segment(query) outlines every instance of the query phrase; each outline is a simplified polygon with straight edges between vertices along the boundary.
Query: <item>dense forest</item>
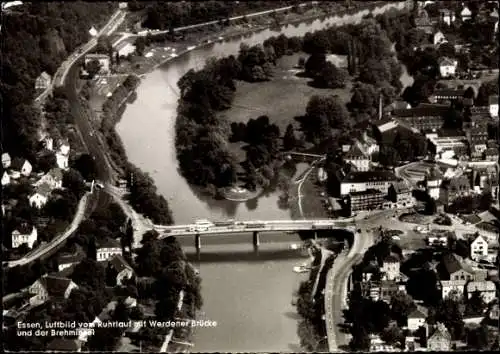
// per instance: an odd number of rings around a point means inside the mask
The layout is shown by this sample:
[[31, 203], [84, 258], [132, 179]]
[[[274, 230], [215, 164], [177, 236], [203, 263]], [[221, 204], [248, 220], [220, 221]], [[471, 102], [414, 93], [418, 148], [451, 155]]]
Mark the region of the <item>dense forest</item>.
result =
[[233, 1], [229, 2], [219, 1], [187, 2], [139, 2], [135, 1], [128, 4], [131, 11], [146, 11], [146, 18], [142, 26], [147, 28], [164, 30], [184, 26], [216, 20], [225, 20], [231, 17], [253, 12], [262, 11], [276, 8], [289, 6], [300, 3], [300, 1]]
[[89, 29], [93, 26], [98, 27], [105, 23], [117, 6], [115, 2], [101, 2], [97, 3], [78, 1], [76, 2], [40, 2], [26, 3], [9, 13], [2, 16], [2, 57], [1, 68], [2, 78], [0, 86], [2, 113], [3, 148], [13, 156], [23, 156], [27, 158], [33, 158], [37, 141], [37, 132], [40, 126], [40, 116], [32, 104], [35, 91], [35, 80], [44, 71], [52, 76], [60, 64], [75, 48], [89, 39]]

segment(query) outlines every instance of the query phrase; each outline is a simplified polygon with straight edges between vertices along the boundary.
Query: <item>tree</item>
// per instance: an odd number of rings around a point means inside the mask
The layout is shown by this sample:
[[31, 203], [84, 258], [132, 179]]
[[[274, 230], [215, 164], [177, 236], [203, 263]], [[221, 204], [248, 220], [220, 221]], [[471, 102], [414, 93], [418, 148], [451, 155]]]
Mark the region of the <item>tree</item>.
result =
[[317, 74], [315, 78], [315, 82], [317, 86], [322, 87], [334, 89], [339, 88], [344, 88], [345, 86], [348, 74], [345, 70], [337, 68], [335, 65], [327, 61], [322, 70]]
[[74, 282], [80, 286], [86, 286], [93, 290], [97, 290], [105, 288], [106, 281], [105, 270], [97, 261], [87, 258], [76, 265], [71, 277]]
[[75, 162], [73, 167], [80, 172], [81, 176], [87, 181], [91, 181], [95, 179], [97, 175], [97, 166], [95, 161], [91, 155], [87, 154], [81, 154]]
[[289, 124], [286, 129], [286, 131], [283, 140], [283, 146], [285, 151], [289, 151], [294, 149], [297, 145], [297, 141], [294, 128], [292, 124]]
[[325, 54], [321, 54], [313, 53], [307, 60], [304, 67], [305, 71], [305, 74], [309, 77], [314, 77], [321, 72], [321, 70], [325, 67], [326, 63], [326, 58]]
[[433, 215], [435, 214], [437, 210], [436, 201], [431, 197], [429, 197], [425, 204], [425, 209], [424, 211], [426, 215]]
[[397, 165], [401, 160], [401, 158], [398, 151], [394, 147], [386, 145], [382, 145], [379, 152], [379, 161], [382, 165], [387, 166], [397, 166]]
[[489, 105], [488, 104], [489, 96], [494, 95], [498, 95], [499, 93], [499, 89], [498, 80], [494, 80], [486, 82], [483, 82], [479, 88], [476, 103], [476, 105], [483, 106]]
[[370, 115], [374, 115], [378, 106], [379, 99], [378, 98], [378, 93], [376, 89], [372, 84], [358, 83], [355, 84], [352, 93], [353, 93], [348, 107], [350, 111], [357, 112], [365, 112]]
[[472, 295], [467, 301], [466, 306], [466, 313], [470, 315], [481, 316], [483, 315], [487, 307], [487, 305], [482, 297], [481, 293], [479, 291], [475, 291]]
[[55, 154], [51, 153], [45, 153], [36, 160], [36, 170], [46, 173], [53, 168], [57, 168], [57, 162]]
[[85, 192], [85, 187], [86, 189], [85, 182], [82, 176], [81, 175], [78, 171], [71, 168], [63, 173], [63, 187], [69, 189], [79, 197]]
[[98, 74], [101, 69], [101, 65], [102, 66], [98, 60], [94, 59], [85, 64], [85, 68], [88, 74], [90, 79], [94, 78], [96, 74]]
[[391, 71], [389, 65], [384, 61], [373, 59], [369, 59], [365, 62], [364, 62], [360, 70], [359, 77], [359, 81], [376, 86], [381, 86], [385, 82], [392, 82]]
[[146, 47], [146, 38], [142, 36], [138, 36], [134, 44], [137, 55], [142, 56]]
[[467, 332], [467, 344], [470, 349], [481, 351], [479, 350], [487, 350], [489, 345], [490, 332], [486, 324], [482, 324], [477, 328], [469, 329]]
[[401, 292], [399, 292], [392, 296], [391, 301], [391, 309], [392, 317], [398, 322], [398, 326], [402, 327], [407, 325], [407, 320], [408, 316], [416, 307], [414, 303], [412, 298], [408, 295]]
[[360, 326], [353, 327], [351, 332], [352, 334], [352, 338], [349, 344], [350, 349], [353, 351], [359, 351], [368, 352], [370, 348], [371, 340], [368, 332], [362, 325], [358, 325]]

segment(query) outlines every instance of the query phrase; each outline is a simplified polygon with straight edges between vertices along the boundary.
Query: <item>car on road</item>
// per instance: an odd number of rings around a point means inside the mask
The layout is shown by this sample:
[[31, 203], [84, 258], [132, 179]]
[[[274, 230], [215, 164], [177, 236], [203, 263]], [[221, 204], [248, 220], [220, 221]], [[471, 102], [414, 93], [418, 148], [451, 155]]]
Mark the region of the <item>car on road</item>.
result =
[[191, 231], [206, 231], [210, 228], [215, 226], [214, 223], [213, 223], [208, 220], [204, 219], [199, 219], [201, 220], [196, 220], [194, 224], [190, 228]]

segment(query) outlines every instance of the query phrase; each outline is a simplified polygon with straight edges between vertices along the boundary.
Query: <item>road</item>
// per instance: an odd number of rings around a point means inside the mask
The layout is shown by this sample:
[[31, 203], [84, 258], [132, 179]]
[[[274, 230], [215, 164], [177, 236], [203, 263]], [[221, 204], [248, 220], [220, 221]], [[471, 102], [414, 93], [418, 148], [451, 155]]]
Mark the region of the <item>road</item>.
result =
[[26, 256], [18, 260], [8, 262], [7, 267], [11, 268], [20, 265], [24, 265], [28, 264], [52, 251], [55, 247], [56, 248], [76, 231], [76, 230], [83, 219], [87, 208], [90, 197], [90, 193], [87, 192], [82, 198], [79, 203], [77, 209], [75, 216], [72, 221], [69, 227], [62, 234], [58, 235], [48, 243], [42, 245], [30, 253]]
[[325, 306], [326, 324], [329, 347], [329, 352], [341, 351], [344, 346], [348, 345], [348, 339], [345, 333], [342, 332], [339, 324], [343, 323], [343, 310], [347, 308], [347, 281], [354, 265], [360, 261], [367, 249], [373, 245], [375, 241], [374, 234], [368, 230], [376, 226], [391, 227], [393, 219], [387, 217], [394, 213], [393, 209], [372, 214], [365, 218], [363, 215], [356, 217], [356, 228], [362, 233], [355, 233], [354, 241], [348, 253], [341, 253], [336, 259], [328, 275], [325, 292]]

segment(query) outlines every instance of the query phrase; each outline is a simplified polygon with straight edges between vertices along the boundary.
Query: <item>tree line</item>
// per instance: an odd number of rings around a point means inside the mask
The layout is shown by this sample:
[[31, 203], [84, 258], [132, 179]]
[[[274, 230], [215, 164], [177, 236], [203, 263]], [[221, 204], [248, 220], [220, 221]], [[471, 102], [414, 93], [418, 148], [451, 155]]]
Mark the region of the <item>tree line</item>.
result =
[[82, 2], [64, 3], [28, 3], [19, 8], [17, 12], [3, 16], [2, 31], [2, 82], [0, 86], [1, 102], [3, 113], [2, 127], [4, 131], [3, 136], [3, 148], [12, 155], [23, 156], [31, 160], [35, 157], [37, 138], [37, 133], [40, 127], [40, 113], [33, 107], [32, 102], [35, 92], [35, 80], [44, 71], [53, 76], [61, 62], [79, 45], [89, 39], [89, 30], [93, 25], [97, 27], [104, 23], [116, 7], [114, 3], [106, 2], [95, 4]]

